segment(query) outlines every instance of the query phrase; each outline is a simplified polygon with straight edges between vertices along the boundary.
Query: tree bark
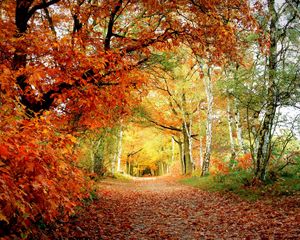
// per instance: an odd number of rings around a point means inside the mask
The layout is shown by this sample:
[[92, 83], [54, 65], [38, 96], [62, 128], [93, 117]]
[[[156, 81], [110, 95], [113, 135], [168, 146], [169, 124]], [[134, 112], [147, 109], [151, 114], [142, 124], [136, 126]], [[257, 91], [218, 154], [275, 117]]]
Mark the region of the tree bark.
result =
[[177, 143], [178, 143], [180, 155], [181, 169], [182, 174], [186, 174], [186, 167], [184, 153], [184, 145], [183, 143], [178, 141]]
[[171, 140], [172, 142], [172, 150], [171, 163], [173, 163], [175, 159], [175, 141], [173, 135], [171, 139], [173, 140]]
[[96, 173], [100, 175], [103, 175], [104, 171], [104, 160], [103, 155], [104, 147], [103, 140], [104, 139], [100, 138], [98, 140], [93, 143], [93, 154], [91, 155], [93, 163], [93, 173]]
[[198, 136], [200, 136], [199, 139], [199, 143], [200, 141], [199, 146], [199, 167], [201, 168], [203, 164], [203, 159], [204, 161], [203, 156], [203, 141], [201, 135]]
[[237, 138], [239, 147], [243, 154], [246, 154], [247, 152], [246, 146], [245, 146], [243, 137], [242, 132], [242, 128], [241, 124], [239, 108], [238, 106], [237, 99], [234, 99], [234, 103], [235, 117], [235, 121], [237, 133]]
[[235, 160], [236, 156], [235, 143], [233, 135], [233, 118], [231, 108], [230, 99], [228, 95], [227, 98], [227, 118], [228, 122], [229, 138], [230, 142], [231, 156], [230, 160]]
[[117, 141], [117, 147], [115, 152], [114, 155], [113, 159], [111, 163], [111, 171], [113, 175], [115, 173], [116, 163], [117, 165], [117, 172], [120, 172], [121, 170], [121, 162], [122, 146], [122, 134], [123, 136], [122, 126], [120, 126], [118, 134], [120, 134], [119, 135], [116, 141]]
[[118, 147], [117, 158], [117, 172], [120, 172], [121, 170], [121, 161], [122, 147], [123, 131], [122, 126], [120, 126], [119, 139]]
[[185, 174], [191, 174], [193, 171], [193, 164], [191, 155], [190, 146], [190, 137], [188, 133], [189, 132], [184, 129], [189, 127], [188, 126], [186, 127], [183, 126], [183, 151], [185, 167]]
[[[15, 23], [17, 31], [15, 37], [19, 39], [23, 37], [26, 33], [28, 28], [28, 23], [30, 19], [38, 9], [45, 9], [50, 6], [60, 1], [60, 0], [43, 1], [42, 3], [38, 4], [32, 6], [34, 0], [16, 0], [15, 19]], [[43, 108], [49, 108], [54, 99], [50, 97], [54, 92], [50, 91], [43, 94], [42, 101], [30, 102], [24, 93], [26, 89], [29, 85], [26, 81], [28, 76], [22, 74], [16, 77], [16, 82], [20, 88], [23, 92], [20, 95], [20, 102], [26, 107], [26, 111], [29, 116], [34, 116], [34, 112], [37, 112]], [[26, 67], [27, 63], [27, 55], [26, 51], [28, 46], [24, 45], [18, 45], [15, 50], [12, 63], [12, 69], [16, 71]]]
[[270, 18], [271, 16], [270, 23], [269, 31], [270, 39], [270, 43], [269, 60], [267, 68], [268, 73], [267, 80], [267, 92], [265, 112], [260, 128], [258, 132], [258, 147], [256, 157], [256, 163], [255, 176], [263, 181], [265, 180], [267, 167], [269, 163], [270, 158], [272, 149], [271, 137], [272, 137], [273, 126], [277, 105], [276, 95], [275, 90], [275, 82], [277, 66], [277, 43], [276, 32], [277, 14], [275, 8], [275, 0], [268, 0], [268, 7]]
[[182, 127], [183, 140], [184, 152], [185, 172], [185, 174], [190, 174], [193, 172], [194, 166], [192, 155], [192, 144], [191, 135], [192, 137], [191, 128], [191, 121], [187, 122], [190, 118], [190, 117], [187, 111], [186, 101], [186, 97], [184, 92], [182, 95], [182, 116], [183, 120]]
[[207, 72], [207, 77], [204, 78], [205, 87], [207, 98], [207, 111], [206, 130], [206, 143], [204, 159], [202, 167], [202, 171], [201, 175], [203, 176], [208, 174], [209, 173], [210, 161], [211, 154], [212, 140], [212, 133], [213, 113], [213, 101], [212, 82], [210, 73], [210, 69], [208, 69]]

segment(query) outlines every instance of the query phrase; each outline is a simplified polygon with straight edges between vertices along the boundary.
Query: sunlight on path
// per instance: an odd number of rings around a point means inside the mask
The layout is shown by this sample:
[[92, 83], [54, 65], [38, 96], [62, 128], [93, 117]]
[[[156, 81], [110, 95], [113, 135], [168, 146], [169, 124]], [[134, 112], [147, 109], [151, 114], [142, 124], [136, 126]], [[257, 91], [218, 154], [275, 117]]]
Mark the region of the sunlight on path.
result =
[[152, 181], [161, 179], [163, 177], [133, 177], [133, 180], [136, 181], [147, 181], [152, 180]]
[[209, 193], [190, 187], [179, 184], [175, 178], [166, 178], [141, 178], [128, 182], [122, 182], [114, 180], [106, 180], [100, 183], [100, 199], [86, 209], [70, 224], [68, 233], [55, 233], [66, 239], [134, 239], [138, 240], [149, 239], [181, 239], [185, 240], [200, 239], [300, 239], [300, 207], [299, 198], [284, 198], [277, 202], [269, 203], [260, 201], [250, 203], [228, 194]]

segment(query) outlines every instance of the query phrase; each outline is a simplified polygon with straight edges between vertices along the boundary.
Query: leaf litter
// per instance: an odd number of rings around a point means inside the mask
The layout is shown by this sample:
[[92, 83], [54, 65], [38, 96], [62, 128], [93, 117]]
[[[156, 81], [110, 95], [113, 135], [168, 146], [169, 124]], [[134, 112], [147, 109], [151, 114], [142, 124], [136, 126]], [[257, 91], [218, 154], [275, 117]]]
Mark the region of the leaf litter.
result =
[[206, 192], [195, 188], [178, 183], [176, 178], [147, 178], [130, 182], [122, 182], [115, 180], [105, 180], [100, 183], [99, 199], [80, 211], [71, 221], [57, 226], [56, 230], [51, 233], [52, 237], [56, 239], [101, 239], [105, 240], [112, 239], [137, 240], [158, 239], [182, 240], [203, 239], [300, 239], [300, 195], [271, 198], [254, 202], [249, 202], [231, 194]]

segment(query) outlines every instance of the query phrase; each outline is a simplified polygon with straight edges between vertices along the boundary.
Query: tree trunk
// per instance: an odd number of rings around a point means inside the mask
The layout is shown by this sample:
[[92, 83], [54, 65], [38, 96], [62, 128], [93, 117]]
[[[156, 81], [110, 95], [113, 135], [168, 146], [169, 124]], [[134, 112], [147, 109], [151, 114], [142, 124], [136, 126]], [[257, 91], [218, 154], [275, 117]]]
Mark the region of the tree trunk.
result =
[[127, 158], [126, 165], [126, 173], [129, 174], [130, 174], [130, 163], [128, 159]]
[[188, 135], [189, 145], [189, 153], [192, 166], [192, 172], [193, 172], [195, 168], [195, 164], [193, 156], [193, 149], [192, 145], [193, 147], [192, 131], [192, 120], [190, 116], [189, 126], [190, 127], [186, 129], [189, 129]]
[[202, 167], [202, 171], [201, 175], [203, 176], [209, 173], [210, 161], [211, 154], [212, 138], [212, 133], [213, 113], [213, 99], [212, 86], [212, 82], [210, 73], [210, 69], [208, 69], [207, 74], [208, 72], [207, 77], [204, 78], [205, 87], [207, 98], [207, 112], [206, 131], [206, 141], [205, 154], [203, 163]]
[[240, 114], [238, 106], [237, 99], [234, 99], [235, 116], [235, 121], [237, 132], [237, 136], [238, 144], [242, 153], [246, 154], [247, 152], [246, 146], [245, 146], [243, 137], [242, 133], [242, 129], [240, 117]]
[[187, 112], [186, 99], [185, 93], [183, 93], [182, 96], [182, 116], [183, 120], [182, 127], [183, 140], [184, 150], [185, 173], [186, 174], [190, 174], [193, 172], [194, 166], [192, 155], [192, 145], [191, 134], [192, 136], [191, 129], [191, 123], [189, 113]]
[[111, 161], [111, 173], [114, 174], [115, 172], [115, 168], [117, 156], [117, 152], [116, 152], [113, 157]]
[[91, 163], [90, 172], [93, 173], [95, 172], [95, 156], [94, 151], [92, 148], [90, 151], [90, 157]]
[[200, 143], [198, 144], [200, 144], [199, 147], [199, 167], [201, 168], [203, 164], [203, 141], [201, 135], [199, 134], [200, 137], [199, 138]]
[[173, 135], [171, 139], [172, 139], [172, 150], [171, 163], [173, 163], [175, 159], [175, 141]]
[[270, 26], [269, 30], [270, 40], [269, 62], [267, 68], [268, 73], [267, 86], [267, 92], [265, 113], [258, 133], [258, 147], [256, 157], [256, 165], [255, 174], [260, 180], [264, 181], [266, 176], [266, 172], [269, 161], [271, 154], [272, 148], [271, 137], [272, 139], [273, 124], [275, 116], [277, 104], [276, 96], [275, 91], [275, 83], [277, 64], [277, 47], [276, 28], [276, 24], [277, 20], [275, 6], [275, 0], [268, 0], [268, 7], [269, 13], [271, 17], [270, 22]]
[[[30, 20], [36, 11], [40, 9], [45, 9], [51, 5], [52, 5], [60, 1], [58, 0], [52, 0], [47, 2], [43, 1], [43, 3], [34, 5], [33, 6], [34, 0], [16, 0], [15, 18], [16, 32], [15, 36], [18, 40], [19, 43], [23, 42], [25, 44], [18, 44], [15, 49], [14, 55], [12, 61], [12, 69], [17, 71], [21, 69], [26, 67], [27, 63], [27, 55], [28, 43], [26, 42], [25, 35], [27, 31], [29, 24], [28, 24]], [[34, 114], [38, 112], [44, 108], [48, 109], [54, 100], [51, 91], [44, 93], [41, 101], [31, 102], [25, 92], [27, 87], [30, 87], [29, 83], [26, 82], [27, 78], [26, 74], [21, 74], [16, 77], [16, 83], [19, 87], [21, 91], [19, 98], [21, 103], [26, 107], [26, 113], [33, 118]]]
[[119, 139], [117, 153], [117, 172], [120, 172], [121, 170], [121, 159], [122, 149], [122, 145], [123, 133], [122, 126], [120, 126]]
[[[16, 12], [15, 22], [17, 30], [16, 38], [21, 39], [24, 37], [28, 27], [28, 22], [30, 18], [29, 13], [29, 7], [30, 9], [32, 2], [33, 4], [33, 0], [26, 1], [22, 0], [17, 0], [16, 3]], [[18, 70], [26, 67], [27, 63], [26, 45], [24, 45], [23, 44], [16, 47], [12, 63], [12, 69], [17, 71]], [[25, 90], [28, 84], [26, 83], [26, 79], [27, 77], [23, 74], [17, 76], [16, 81], [16, 82], [22, 91], [26, 91]], [[21, 93], [20, 100], [20, 102], [26, 106], [26, 102], [25, 104], [26, 99], [23, 93]]]
[[134, 176], [133, 175], [133, 168], [134, 166], [132, 161], [131, 163], [129, 157], [126, 162], [126, 170], [127, 174]]
[[184, 144], [180, 141], [176, 142], [178, 143], [180, 155], [181, 169], [182, 174], [186, 174], [186, 166], [185, 162], [184, 149]]
[[94, 166], [93, 172], [97, 173], [99, 175], [103, 175], [105, 171], [104, 166], [104, 157], [103, 159], [104, 144], [100, 144], [103, 143], [102, 138], [99, 138], [95, 143], [94, 141], [93, 147], [94, 151], [93, 158], [93, 168]]
[[[191, 153], [190, 146], [190, 138], [187, 128], [188, 130], [188, 126], [183, 126], [183, 144], [184, 148], [183, 151], [185, 167], [185, 174], [191, 174], [193, 171], [193, 165]], [[184, 123], [183, 125], [185, 125]]]
[[233, 134], [233, 116], [232, 116], [230, 100], [229, 96], [227, 96], [227, 114], [228, 124], [229, 136], [230, 142], [231, 156], [230, 161], [235, 160], [236, 156], [235, 144]]

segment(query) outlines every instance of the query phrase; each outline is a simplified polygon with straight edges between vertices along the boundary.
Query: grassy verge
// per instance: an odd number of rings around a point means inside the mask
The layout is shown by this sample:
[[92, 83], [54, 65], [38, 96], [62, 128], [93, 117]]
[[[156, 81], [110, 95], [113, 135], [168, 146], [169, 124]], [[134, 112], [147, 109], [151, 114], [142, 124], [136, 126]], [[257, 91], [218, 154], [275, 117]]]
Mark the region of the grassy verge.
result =
[[300, 193], [300, 174], [283, 174], [275, 179], [277, 180], [272, 180], [268, 179], [265, 183], [257, 184], [253, 185], [252, 183], [253, 175], [248, 172], [241, 171], [237, 172], [233, 172], [225, 175], [207, 176], [204, 177], [194, 176], [180, 180], [181, 183], [196, 187], [206, 191], [217, 192], [230, 192], [236, 194], [242, 198], [250, 201], [254, 201], [261, 198], [269, 196], [275, 196], [292, 195], [296, 193]]
[[122, 181], [128, 182], [133, 180], [133, 177], [131, 175], [124, 173], [115, 173], [112, 177], [115, 179]]

